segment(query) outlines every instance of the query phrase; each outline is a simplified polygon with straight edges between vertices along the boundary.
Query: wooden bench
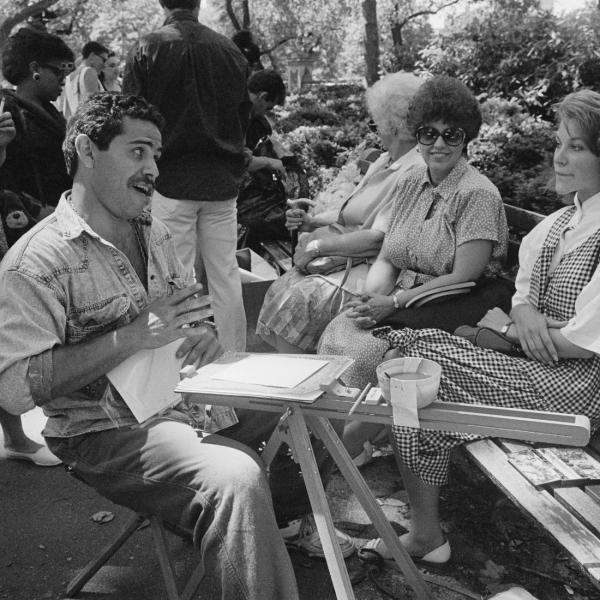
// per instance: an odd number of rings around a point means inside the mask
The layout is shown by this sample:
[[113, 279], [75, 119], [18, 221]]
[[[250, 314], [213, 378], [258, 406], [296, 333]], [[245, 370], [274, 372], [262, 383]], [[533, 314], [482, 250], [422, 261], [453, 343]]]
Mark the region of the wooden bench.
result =
[[291, 243], [285, 240], [274, 240], [270, 241], [260, 242], [263, 257], [271, 264], [275, 267], [279, 274], [281, 275], [291, 270], [293, 265], [292, 258], [293, 254], [291, 246]]
[[[515, 440], [513, 435], [513, 440], [490, 438], [466, 444], [464, 448], [468, 455], [493, 482], [497, 484], [512, 501], [532, 517], [561, 544], [596, 586], [600, 589], [600, 485], [588, 484], [575, 482], [571, 485], [534, 487], [509, 461], [513, 452], [520, 452], [532, 446]], [[543, 215], [505, 204], [506, 213], [511, 233], [508, 252], [508, 268], [504, 277], [513, 283], [517, 267], [520, 238], [543, 219]], [[291, 248], [284, 242], [270, 242], [262, 246], [282, 273], [291, 268]], [[598, 432], [584, 450], [595, 458], [600, 460], [600, 432]]]
[[[515, 452], [522, 452], [532, 446], [513, 440], [489, 438], [464, 445], [467, 454], [496, 485], [518, 506], [532, 517], [564, 547], [596, 586], [600, 589], [600, 486], [573, 481], [569, 484], [564, 482], [559, 486], [551, 484], [536, 487], [509, 461]], [[511, 206], [506, 205], [507, 218], [511, 232], [511, 238], [508, 257], [509, 265], [508, 278], [513, 277], [518, 258], [518, 241], [512, 233], [522, 234], [527, 232], [543, 219], [542, 215]], [[600, 460], [600, 432], [597, 432], [584, 451]]]

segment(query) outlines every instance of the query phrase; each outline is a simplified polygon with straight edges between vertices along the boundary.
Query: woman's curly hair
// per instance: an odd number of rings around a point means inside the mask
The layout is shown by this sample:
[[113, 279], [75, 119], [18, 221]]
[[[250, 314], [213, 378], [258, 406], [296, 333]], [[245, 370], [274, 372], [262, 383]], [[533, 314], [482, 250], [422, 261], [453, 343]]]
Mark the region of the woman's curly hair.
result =
[[74, 54], [60, 37], [28, 27], [24, 27], [8, 38], [2, 52], [2, 71], [5, 78], [13, 85], [18, 85], [30, 75], [30, 63], [34, 62], [43, 63], [52, 60], [70, 62], [74, 61]]
[[425, 82], [414, 96], [410, 104], [407, 117], [407, 124], [412, 134], [416, 135], [418, 128], [432, 121], [441, 120], [451, 126], [462, 128], [466, 134], [466, 144], [477, 136], [483, 120], [478, 101], [468, 87], [457, 79], [443, 75], [433, 77]]

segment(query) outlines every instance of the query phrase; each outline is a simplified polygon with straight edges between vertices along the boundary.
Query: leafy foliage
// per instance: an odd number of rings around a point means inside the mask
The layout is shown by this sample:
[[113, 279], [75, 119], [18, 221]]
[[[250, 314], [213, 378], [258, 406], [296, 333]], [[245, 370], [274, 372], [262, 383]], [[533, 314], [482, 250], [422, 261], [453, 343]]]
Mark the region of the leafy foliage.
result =
[[541, 10], [536, 0], [493, 0], [487, 4], [481, 4], [477, 11], [470, 11], [457, 15], [421, 54], [421, 69], [435, 74], [444, 73], [460, 78], [478, 94], [518, 99], [534, 114], [549, 116], [551, 104], [571, 91], [577, 83], [577, 68], [588, 57], [597, 56], [600, 41], [598, 12], [591, 9], [560, 18], [547, 11]]

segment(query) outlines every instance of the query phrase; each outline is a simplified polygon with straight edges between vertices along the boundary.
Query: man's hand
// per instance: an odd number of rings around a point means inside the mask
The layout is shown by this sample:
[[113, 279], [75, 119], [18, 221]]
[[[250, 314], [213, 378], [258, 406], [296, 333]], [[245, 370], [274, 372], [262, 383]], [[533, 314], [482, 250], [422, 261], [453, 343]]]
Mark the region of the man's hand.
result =
[[213, 314], [210, 308], [210, 300], [208, 296], [199, 295], [203, 288], [201, 284], [196, 283], [184, 289], [175, 290], [172, 295], [159, 298], [146, 307], [136, 319], [126, 326], [139, 342], [139, 347], [151, 349], [161, 347], [180, 338], [187, 337], [191, 338], [199, 336], [194, 327], [197, 323]]
[[253, 172], [263, 168], [267, 168], [276, 172], [281, 176], [285, 176], [286, 173], [285, 168], [281, 160], [276, 158], [265, 157], [259, 156], [259, 157], [253, 155], [248, 166], [248, 171]]
[[212, 362], [217, 358], [222, 355], [224, 351], [217, 339], [215, 330], [211, 327], [206, 325], [199, 325], [191, 336], [186, 338], [176, 352], [177, 358], [186, 357], [181, 366], [193, 365], [198, 368]]
[[379, 294], [363, 294], [360, 299], [352, 300], [346, 304], [346, 308], [351, 309], [346, 313], [349, 318], [354, 319], [358, 327], [365, 329], [371, 328], [375, 326], [395, 311], [393, 300], [390, 296]]
[[558, 352], [549, 333], [549, 325], [546, 316], [544, 315], [528, 304], [520, 304], [513, 308], [511, 315], [513, 319], [522, 349], [528, 357], [548, 365], [552, 365], [559, 360]]
[[296, 230], [310, 230], [312, 227], [312, 221], [311, 217], [308, 213], [308, 209], [314, 206], [315, 202], [306, 198], [299, 198], [301, 199], [288, 200], [286, 204], [290, 207], [286, 212], [286, 221], [285, 225], [287, 229], [291, 231]]
[[16, 132], [15, 126], [10, 112], [3, 112], [0, 116], [0, 165], [4, 162], [6, 155], [6, 148], [10, 142], [14, 139]]

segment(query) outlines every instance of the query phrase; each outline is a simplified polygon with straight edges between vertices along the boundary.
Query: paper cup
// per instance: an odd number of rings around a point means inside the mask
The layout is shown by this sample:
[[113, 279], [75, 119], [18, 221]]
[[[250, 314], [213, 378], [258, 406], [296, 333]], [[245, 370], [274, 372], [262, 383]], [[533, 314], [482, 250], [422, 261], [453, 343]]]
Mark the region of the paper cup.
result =
[[390, 388], [390, 379], [395, 379], [416, 381], [417, 397], [417, 408], [422, 408], [433, 402], [437, 396], [441, 374], [441, 366], [432, 360], [413, 357], [403, 357], [394, 359], [381, 363], [376, 369], [379, 386], [382, 391], [382, 396], [389, 402], [391, 401]]

